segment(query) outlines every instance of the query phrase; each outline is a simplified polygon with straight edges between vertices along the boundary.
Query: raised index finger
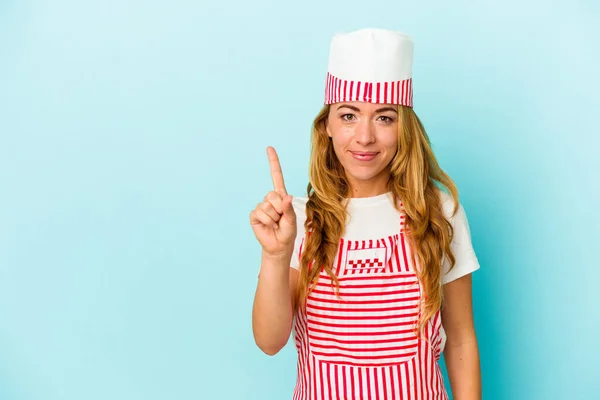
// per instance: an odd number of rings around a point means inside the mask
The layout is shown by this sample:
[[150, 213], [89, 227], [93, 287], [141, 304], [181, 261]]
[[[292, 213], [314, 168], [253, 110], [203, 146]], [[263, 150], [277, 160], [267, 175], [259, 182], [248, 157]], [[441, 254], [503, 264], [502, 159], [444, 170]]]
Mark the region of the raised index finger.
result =
[[269, 161], [271, 175], [273, 183], [274, 189], [276, 192], [282, 195], [287, 195], [287, 190], [286, 190], [282, 171], [278, 156], [274, 148], [269, 146], [267, 149], [267, 153]]

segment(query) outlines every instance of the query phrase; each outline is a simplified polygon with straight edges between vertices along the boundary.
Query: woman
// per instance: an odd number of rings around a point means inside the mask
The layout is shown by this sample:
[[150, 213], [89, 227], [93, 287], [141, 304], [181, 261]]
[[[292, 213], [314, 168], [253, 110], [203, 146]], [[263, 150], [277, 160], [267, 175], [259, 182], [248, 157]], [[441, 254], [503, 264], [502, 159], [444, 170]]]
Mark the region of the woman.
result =
[[443, 351], [454, 400], [481, 399], [479, 358], [471, 305], [471, 273], [480, 267], [471, 244], [468, 222], [454, 183], [437, 164], [424, 128], [412, 108], [412, 75], [413, 41], [403, 33], [376, 29], [365, 29], [335, 36], [331, 43], [324, 106], [314, 121], [307, 196], [294, 198], [287, 193], [277, 154], [273, 148], [267, 148], [274, 188], [250, 214], [251, 225], [262, 248], [262, 260], [253, 310], [253, 330], [256, 343], [267, 354], [274, 355], [286, 344], [292, 331], [298, 352], [298, 374], [293, 399], [448, 399], [438, 361]]

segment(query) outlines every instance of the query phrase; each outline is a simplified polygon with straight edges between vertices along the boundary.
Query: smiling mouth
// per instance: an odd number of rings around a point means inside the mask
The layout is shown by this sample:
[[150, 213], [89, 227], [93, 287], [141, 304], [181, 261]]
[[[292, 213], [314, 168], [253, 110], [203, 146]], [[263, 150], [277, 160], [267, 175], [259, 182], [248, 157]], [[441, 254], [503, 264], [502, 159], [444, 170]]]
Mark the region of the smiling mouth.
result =
[[355, 159], [359, 160], [360, 161], [370, 161], [376, 157], [379, 153], [377, 152], [357, 152], [351, 151], [351, 153]]

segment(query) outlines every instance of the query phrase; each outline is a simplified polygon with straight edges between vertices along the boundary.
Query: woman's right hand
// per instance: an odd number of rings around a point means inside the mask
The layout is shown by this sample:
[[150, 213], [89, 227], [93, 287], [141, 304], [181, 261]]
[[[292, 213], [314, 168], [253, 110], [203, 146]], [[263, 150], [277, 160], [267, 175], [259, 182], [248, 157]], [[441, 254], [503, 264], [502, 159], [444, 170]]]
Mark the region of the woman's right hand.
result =
[[288, 195], [285, 186], [280, 163], [276, 152], [274, 148], [268, 146], [267, 151], [274, 190], [269, 192], [250, 214], [250, 222], [255, 235], [257, 239], [263, 248], [263, 252], [270, 256], [279, 256], [292, 254], [297, 231], [296, 215], [292, 206], [292, 196]]

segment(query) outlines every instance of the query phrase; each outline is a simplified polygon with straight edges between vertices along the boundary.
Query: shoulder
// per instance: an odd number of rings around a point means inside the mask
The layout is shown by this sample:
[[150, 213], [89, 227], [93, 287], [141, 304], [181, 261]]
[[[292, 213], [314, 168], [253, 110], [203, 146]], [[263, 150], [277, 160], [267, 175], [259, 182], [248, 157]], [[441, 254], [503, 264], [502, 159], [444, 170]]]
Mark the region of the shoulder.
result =
[[[456, 203], [452, 195], [448, 193], [443, 190], [438, 188], [440, 200], [440, 204], [444, 215], [448, 220], [452, 220], [458, 215], [464, 212], [463, 208], [460, 202]], [[456, 212], [454, 211], [456, 207]]]

